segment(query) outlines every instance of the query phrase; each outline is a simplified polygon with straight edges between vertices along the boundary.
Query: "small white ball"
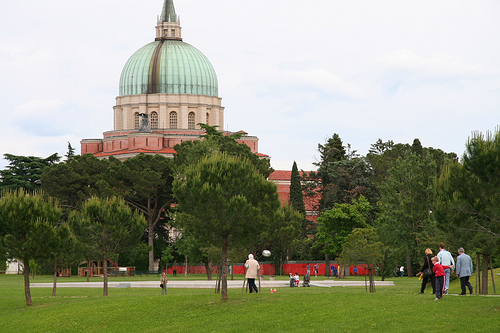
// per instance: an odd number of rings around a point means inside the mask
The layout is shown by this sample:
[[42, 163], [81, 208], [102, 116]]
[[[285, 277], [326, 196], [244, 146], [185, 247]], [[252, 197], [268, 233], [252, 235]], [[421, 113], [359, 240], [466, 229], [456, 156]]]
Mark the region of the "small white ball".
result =
[[268, 250], [264, 250], [262, 253], [262, 255], [266, 257], [270, 257], [271, 256], [271, 252]]

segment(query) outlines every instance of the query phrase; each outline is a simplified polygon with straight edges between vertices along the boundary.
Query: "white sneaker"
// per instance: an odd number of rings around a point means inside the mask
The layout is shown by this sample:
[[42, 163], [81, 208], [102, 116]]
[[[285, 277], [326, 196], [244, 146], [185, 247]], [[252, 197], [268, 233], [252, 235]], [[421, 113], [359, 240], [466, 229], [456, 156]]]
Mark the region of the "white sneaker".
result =
[[438, 301], [439, 299], [440, 298], [435, 298], [435, 301]]

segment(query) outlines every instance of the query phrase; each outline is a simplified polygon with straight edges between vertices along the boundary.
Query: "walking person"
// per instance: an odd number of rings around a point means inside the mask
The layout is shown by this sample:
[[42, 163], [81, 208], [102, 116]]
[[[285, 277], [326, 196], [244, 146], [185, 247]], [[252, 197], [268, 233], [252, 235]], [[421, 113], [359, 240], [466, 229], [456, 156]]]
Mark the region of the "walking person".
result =
[[[445, 244], [441, 242], [439, 246], [440, 250], [440, 252], [436, 255], [439, 259], [439, 263], [444, 266], [448, 266], [453, 267], [455, 264], [453, 257], [450, 252], [445, 249]], [[448, 294], [449, 282], [450, 281], [451, 269], [449, 268], [444, 270], [445, 274], [444, 294]]]
[[433, 271], [435, 276], [435, 285], [436, 297], [435, 299], [436, 301], [442, 298], [442, 296], [444, 289], [445, 269], [450, 269], [451, 267], [452, 266], [441, 265], [439, 262], [439, 258], [436, 256], [432, 258], [433, 267]]
[[247, 278], [249, 290], [249, 293], [252, 293], [254, 290], [257, 294], [258, 293], [258, 289], [255, 283], [255, 280], [258, 276], [258, 272], [260, 268], [260, 266], [257, 260], [255, 260], [253, 254], [249, 254], [248, 259], [245, 263], [246, 270], [246, 274], [245, 277]]
[[166, 274], [166, 270], [165, 272], [164, 270], [161, 276], [160, 283], [161, 281], [160, 285], [162, 289], [162, 295], [167, 295], [167, 287], [168, 279]]
[[428, 281], [430, 280], [433, 292], [434, 295], [435, 293], [435, 278], [434, 274], [432, 270], [433, 266], [432, 261], [433, 254], [431, 249], [427, 248], [425, 251], [425, 255], [424, 262], [420, 271], [417, 275], [418, 276], [422, 274], [423, 274], [423, 277], [421, 287], [420, 294], [423, 294], [427, 285]]
[[319, 267], [318, 263], [315, 263], [314, 268], [315, 273], [315, 277], [317, 277], [318, 273]]
[[466, 286], [469, 290], [470, 294], [474, 293], [473, 292], [473, 288], [469, 281], [469, 277], [473, 274], [473, 265], [472, 260], [470, 256], [464, 253], [464, 250], [461, 246], [458, 250], [459, 256], [458, 254], [456, 265], [456, 275], [460, 278], [461, 286], [461, 295], [466, 295]]

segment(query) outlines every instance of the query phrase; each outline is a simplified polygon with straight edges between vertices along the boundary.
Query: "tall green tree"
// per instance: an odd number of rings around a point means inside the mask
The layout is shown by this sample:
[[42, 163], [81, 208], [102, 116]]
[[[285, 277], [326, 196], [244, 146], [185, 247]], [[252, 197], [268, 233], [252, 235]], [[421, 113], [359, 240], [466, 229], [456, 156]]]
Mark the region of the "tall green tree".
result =
[[457, 246], [463, 246], [483, 254], [483, 278], [482, 293], [488, 293], [488, 277], [487, 264], [491, 255], [500, 253], [500, 132], [498, 128], [494, 133], [489, 132], [485, 135], [479, 132], [475, 132], [466, 144], [466, 150], [460, 163], [456, 161], [450, 161], [445, 167], [443, 172], [436, 183], [436, 188], [438, 201], [435, 212], [439, 227], [450, 236], [451, 242]]
[[305, 216], [305, 211], [306, 213], [301, 182], [301, 178], [296, 162], [294, 161], [292, 168], [291, 174], [290, 191], [289, 205], [293, 207], [297, 212]]
[[136, 246], [140, 244], [141, 237], [147, 225], [147, 223], [142, 215], [136, 211], [132, 211], [122, 198], [117, 197], [105, 198], [92, 197], [82, 205], [79, 211], [75, 210], [71, 212], [69, 219], [71, 225], [77, 237], [94, 251], [100, 254], [103, 261], [104, 278], [103, 291], [103, 296], [108, 296], [108, 260], [115, 260], [119, 253], [131, 251]]
[[56, 201], [50, 198], [45, 197], [42, 191], [33, 191], [30, 193], [20, 188], [15, 190], [4, 190], [1, 192], [0, 207], [0, 247], [7, 251], [9, 258], [15, 258], [21, 260], [23, 264], [25, 297], [27, 306], [33, 305], [30, 290], [30, 260], [39, 260], [49, 257], [51, 249], [54, 249], [56, 237], [55, 229], [60, 220], [62, 213]]
[[380, 242], [377, 234], [374, 229], [370, 227], [371, 228], [356, 228], [346, 238], [339, 261], [342, 265], [356, 265], [362, 263], [366, 264], [369, 272], [370, 294], [375, 292], [374, 274], [378, 265], [382, 262], [384, 246], [382, 242]]
[[389, 171], [389, 177], [380, 185], [381, 198], [378, 204], [379, 212], [376, 223], [381, 240], [393, 251], [397, 252], [400, 258], [404, 258], [409, 276], [412, 276], [412, 265], [418, 265], [417, 258], [421, 257], [423, 245], [428, 245], [435, 242], [436, 233], [435, 222], [431, 213], [434, 205], [434, 198], [433, 181], [437, 175], [435, 163], [430, 156], [423, 157], [409, 153], [403, 158], [398, 158], [395, 164]]
[[187, 230], [198, 242], [200, 247], [208, 247], [213, 246], [221, 248], [222, 266], [222, 283], [221, 294], [222, 300], [228, 300], [227, 287], [227, 266], [228, 252], [231, 247], [238, 246], [250, 247], [252, 241], [269, 223], [274, 214], [281, 206], [277, 193], [276, 185], [266, 180], [257, 170], [249, 160], [236, 156], [230, 156], [226, 153], [216, 152], [203, 158], [196, 164], [189, 165], [178, 174], [174, 181], [174, 194], [178, 201], [180, 213], [178, 217], [183, 230]]
[[320, 197], [318, 210], [324, 211], [329, 209], [334, 206], [331, 202], [327, 201], [327, 193], [331, 183], [329, 168], [332, 163], [347, 159], [347, 151], [340, 137], [337, 133], [334, 133], [332, 137], [327, 140], [325, 144], [318, 144], [318, 151], [320, 154], [320, 161], [313, 163], [318, 167], [317, 172], [311, 172], [306, 176], [308, 180], [306, 190], [308, 188], [307, 195], [314, 197], [319, 195]]
[[154, 268], [155, 258], [159, 258], [162, 252], [169, 243], [169, 225], [168, 210], [174, 201], [172, 195], [173, 169], [172, 159], [159, 155], [153, 155], [139, 154], [122, 162], [114, 157], [102, 160], [90, 154], [84, 154], [47, 168], [42, 177], [43, 187], [48, 193], [60, 199], [65, 205], [77, 208], [92, 196], [106, 197], [116, 195], [123, 197], [130, 206], [142, 212], [148, 222], [148, 227], [145, 233], [145, 240], [149, 247], [148, 269], [153, 272]]
[[306, 210], [304, 200], [304, 196], [302, 182], [302, 178], [298, 170], [296, 162], [294, 161], [291, 172], [290, 189], [289, 205], [298, 213], [302, 215], [302, 219], [301, 228], [304, 237], [309, 233], [309, 226], [311, 222], [306, 218]]
[[[144, 216], [148, 223], [146, 235], [149, 248], [149, 270], [154, 271], [155, 257], [159, 258], [162, 252], [169, 243], [169, 217], [168, 212], [171, 206], [175, 201], [172, 194], [173, 170], [173, 164], [171, 159], [158, 154], [154, 155], [140, 154], [121, 163], [112, 164], [106, 173], [109, 184], [110, 184], [109, 193], [114, 194], [121, 195], [131, 207], [139, 210]], [[163, 244], [156, 244], [158, 248], [155, 255], [155, 239], [157, 243], [161, 241]]]
[[356, 228], [364, 228], [368, 227], [367, 221], [369, 213], [372, 208], [368, 201], [362, 195], [359, 198], [352, 201], [352, 203], [337, 204], [331, 209], [322, 213], [317, 220], [319, 225], [315, 237], [316, 242], [315, 247], [322, 247], [322, 251], [329, 259], [340, 255], [344, 243], [351, 232]]
[[83, 258], [80, 251], [77, 250], [77, 241], [69, 226], [66, 222], [58, 224], [55, 228], [55, 236], [51, 247], [45, 249], [46, 257], [43, 261], [47, 262], [49, 266], [52, 266], [53, 270], [53, 285], [52, 296], [55, 297], [57, 289], [57, 280], [59, 269], [65, 266], [68, 267], [73, 264], [80, 262]]
[[43, 158], [31, 156], [19, 156], [11, 154], [4, 154], [4, 158], [9, 161], [9, 165], [4, 170], [0, 170], [0, 189], [9, 189], [24, 188], [25, 190], [32, 191], [41, 188], [41, 178], [42, 174], [47, 167], [56, 163], [61, 159], [56, 153], [46, 158]]
[[274, 215], [267, 227], [262, 229], [260, 238], [255, 243], [254, 247], [255, 251], [259, 251], [266, 249], [271, 250], [272, 256], [277, 274], [281, 274], [283, 262], [293, 253], [293, 245], [297, 240], [301, 240], [305, 241], [307, 239], [302, 232], [301, 233], [304, 220], [303, 215], [299, 213], [290, 206], [284, 206], [275, 211]]

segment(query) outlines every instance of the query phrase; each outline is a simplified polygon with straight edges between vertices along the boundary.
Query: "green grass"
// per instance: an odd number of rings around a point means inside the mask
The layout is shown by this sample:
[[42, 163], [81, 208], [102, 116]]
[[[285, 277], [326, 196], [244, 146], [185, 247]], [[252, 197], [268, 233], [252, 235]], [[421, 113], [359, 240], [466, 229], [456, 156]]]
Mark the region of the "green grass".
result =
[[[364, 287], [300, 288], [279, 288], [274, 295], [265, 287], [260, 294], [243, 294], [240, 289], [229, 289], [229, 301], [223, 303], [213, 289], [169, 289], [169, 295], [162, 297], [160, 289], [110, 288], [108, 297], [102, 297], [102, 289], [82, 288], [58, 288], [57, 297], [51, 297], [52, 288], [32, 288], [33, 306], [29, 307], [25, 305], [22, 276], [0, 275], [0, 332], [285, 332], [354, 332], [365, 331], [390, 332], [498, 332], [500, 328], [500, 297], [482, 296], [447, 296], [436, 302], [428, 287], [426, 294], [418, 294], [420, 282], [417, 278], [396, 278], [394, 287], [378, 287], [375, 294], [366, 293]], [[120, 281], [159, 280], [156, 276], [113, 278]], [[455, 279], [450, 286], [450, 292], [458, 294], [460, 290], [459, 281]], [[31, 282], [52, 282], [51, 277], [38, 277]], [[60, 282], [85, 281], [81, 278], [60, 278]], [[189, 279], [203, 279], [205, 276], [188, 276]], [[168, 277], [172, 279], [185, 279], [184, 276]], [[500, 281], [495, 272], [498, 291]], [[363, 280], [362, 276], [348, 279]], [[90, 281], [100, 281], [95, 277]], [[475, 286], [475, 279], [470, 282]]]

